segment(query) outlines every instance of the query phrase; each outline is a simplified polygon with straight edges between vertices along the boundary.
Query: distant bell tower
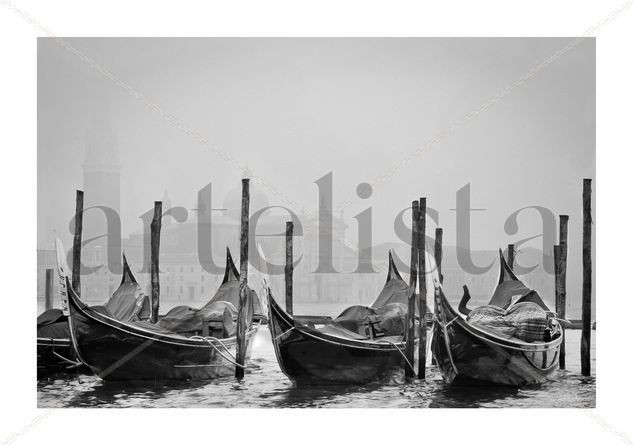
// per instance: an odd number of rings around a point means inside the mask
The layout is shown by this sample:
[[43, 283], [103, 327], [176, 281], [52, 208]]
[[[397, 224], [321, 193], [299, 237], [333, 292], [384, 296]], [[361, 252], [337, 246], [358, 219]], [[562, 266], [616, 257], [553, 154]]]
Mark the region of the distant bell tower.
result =
[[[86, 133], [85, 148], [85, 156], [83, 166], [83, 183], [85, 195], [84, 204], [85, 209], [94, 206], [105, 206], [111, 208], [120, 215], [120, 178], [121, 164], [119, 158], [117, 136], [113, 128], [107, 108], [95, 113], [90, 130]], [[84, 240], [105, 234], [107, 230], [106, 219], [104, 213], [97, 210], [91, 210], [85, 214], [83, 222]], [[106, 238], [91, 243], [91, 247], [105, 246]]]

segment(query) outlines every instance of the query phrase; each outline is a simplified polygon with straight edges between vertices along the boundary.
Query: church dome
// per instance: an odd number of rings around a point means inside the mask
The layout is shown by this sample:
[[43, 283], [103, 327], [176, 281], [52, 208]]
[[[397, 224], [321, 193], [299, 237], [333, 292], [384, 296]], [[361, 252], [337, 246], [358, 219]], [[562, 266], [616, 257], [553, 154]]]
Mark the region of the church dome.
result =
[[[232, 189], [225, 197], [223, 203], [223, 207], [225, 209], [225, 215], [236, 219], [240, 219], [241, 209], [242, 192], [241, 181], [238, 186]], [[268, 198], [262, 191], [257, 188], [252, 181], [250, 184], [250, 213], [251, 215], [257, 211], [270, 205]]]

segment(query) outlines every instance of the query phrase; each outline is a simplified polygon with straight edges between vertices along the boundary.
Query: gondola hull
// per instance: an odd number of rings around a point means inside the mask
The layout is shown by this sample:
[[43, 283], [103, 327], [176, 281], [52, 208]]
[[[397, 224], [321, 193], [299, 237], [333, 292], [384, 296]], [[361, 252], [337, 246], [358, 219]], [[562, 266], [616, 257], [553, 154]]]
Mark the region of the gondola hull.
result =
[[[97, 375], [105, 380], [208, 380], [235, 374], [235, 364], [230, 361], [235, 356], [236, 338], [205, 340], [200, 338], [196, 339], [153, 331], [148, 325], [144, 327], [133, 323], [124, 323], [91, 310], [85, 305], [70, 290], [69, 295], [70, 322], [74, 345], [81, 360]], [[250, 329], [247, 333], [247, 360], [250, 355], [252, 341], [258, 329]]]
[[287, 377], [297, 384], [362, 384], [381, 381], [399, 375], [403, 375], [405, 362], [402, 351], [394, 344], [378, 340], [371, 342], [330, 336], [304, 326], [296, 326], [293, 318], [279, 307], [273, 298], [269, 296], [269, 326], [277, 359], [281, 369]]
[[432, 346], [432, 352], [446, 382], [456, 384], [484, 383], [517, 386], [540, 383], [548, 379], [558, 369], [559, 353], [562, 336], [550, 342], [529, 343], [497, 335], [489, 330], [479, 328], [469, 323], [455, 312], [443, 294], [436, 295], [436, 318]]
[[[71, 341], [67, 317], [58, 309], [50, 309], [38, 316], [37, 343], [37, 377], [47, 377], [51, 374], [63, 372], [68, 373], [89, 373], [90, 371], [86, 366], [77, 361]], [[112, 311], [113, 317], [125, 321], [147, 318], [149, 311], [149, 301], [143, 294], [130, 268], [124, 253], [123, 255], [123, 273], [120, 285], [107, 302], [103, 306], [99, 306], [101, 311]]]
[[69, 338], [43, 338], [37, 337], [37, 373], [38, 377], [45, 376], [61, 372], [67, 373], [72, 372], [81, 373], [90, 371], [84, 366], [77, 363], [74, 357], [72, 346]]

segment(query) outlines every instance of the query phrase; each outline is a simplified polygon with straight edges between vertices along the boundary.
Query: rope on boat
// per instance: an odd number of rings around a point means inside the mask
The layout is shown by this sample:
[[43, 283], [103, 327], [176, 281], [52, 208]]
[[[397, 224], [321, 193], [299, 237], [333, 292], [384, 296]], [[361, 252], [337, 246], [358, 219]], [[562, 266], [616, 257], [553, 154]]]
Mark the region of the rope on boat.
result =
[[73, 361], [66, 358], [61, 355], [55, 351], [53, 349], [52, 353], [57, 357], [63, 361], [70, 364], [69, 368], [67, 369], [70, 369], [74, 367], [78, 367], [82, 365], [82, 363], [77, 361]]
[[221, 357], [235, 366], [239, 367], [246, 370], [246, 365], [244, 365], [237, 363], [236, 358], [232, 355], [228, 349], [219, 339], [218, 342], [222, 345], [229, 357], [228, 357], [220, 350], [219, 350], [211, 340], [218, 340], [212, 337], [192, 336], [191, 339], [198, 339], [206, 341]]
[[289, 329], [283, 332], [279, 335], [274, 338], [273, 337], [273, 341], [276, 341], [281, 337], [286, 334], [295, 329], [295, 327], [294, 326]]
[[447, 328], [449, 326], [455, 321], [459, 318], [461, 318], [458, 316], [460, 315], [456, 316], [451, 320], [447, 323], [443, 324], [442, 328]]
[[414, 373], [415, 375], [416, 371], [414, 367], [410, 362], [404, 353], [398, 346], [397, 344], [391, 341], [383, 339], [376, 341], [379, 343], [381, 342], [390, 344], [395, 347], [398, 352], [402, 355], [406, 363]]
[[[237, 363], [236, 359], [231, 353], [224, 343], [220, 340], [214, 337], [192, 336], [191, 339], [200, 339], [206, 341], [219, 355], [232, 364], [243, 369], [247, 369], [247, 366]], [[214, 344], [211, 340], [216, 340], [224, 349], [228, 355], [228, 357], [219, 350]], [[254, 329], [257, 330], [261, 324], [261, 319]]]

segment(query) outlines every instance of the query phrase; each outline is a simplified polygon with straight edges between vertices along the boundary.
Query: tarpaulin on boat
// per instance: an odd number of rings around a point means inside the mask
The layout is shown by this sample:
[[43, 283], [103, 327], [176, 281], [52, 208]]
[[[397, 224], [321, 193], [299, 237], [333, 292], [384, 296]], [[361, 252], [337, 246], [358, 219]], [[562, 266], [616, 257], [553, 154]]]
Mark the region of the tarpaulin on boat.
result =
[[60, 309], [50, 309], [45, 311], [37, 317], [37, 337], [42, 338], [69, 338], [69, 329], [67, 319]]
[[398, 303], [407, 304], [410, 291], [409, 286], [401, 279], [399, 280], [391, 280], [386, 283], [376, 300], [370, 306], [374, 308], [378, 308], [391, 303]]
[[122, 283], [109, 300], [105, 303], [105, 307], [110, 311], [114, 318], [124, 321], [130, 321], [145, 307], [147, 312], [149, 312], [149, 299], [142, 291], [140, 287], [137, 283], [127, 282], [129, 283]]
[[[60, 309], [49, 309], [38, 316], [37, 325], [37, 338], [68, 339], [70, 336], [68, 318], [64, 315]], [[102, 306], [93, 306], [90, 308], [101, 314], [111, 317], [113, 316], [106, 307]], [[83, 323], [82, 319], [78, 317], [77, 324], [79, 325]]]
[[[179, 306], [173, 309], [160, 319], [157, 324], [162, 328], [177, 332], [186, 333], [202, 331], [203, 321], [222, 321], [224, 333], [229, 333], [233, 331], [235, 326], [234, 322], [237, 318], [239, 303], [240, 283], [238, 274], [231, 257], [227, 249], [227, 262], [223, 282], [214, 295], [202, 308], [197, 309], [186, 306]], [[258, 296], [248, 285], [245, 290], [247, 299], [246, 307], [248, 320], [252, 320], [253, 316], [261, 313], [261, 307]]]
[[408, 304], [408, 297], [410, 293], [409, 286], [405, 283], [395, 265], [391, 251], [389, 251], [389, 265], [386, 283], [375, 301], [369, 306], [373, 308], [378, 308], [391, 303], [399, 303]]
[[138, 318], [143, 319], [148, 317], [150, 312], [150, 304], [149, 297], [144, 294], [140, 286], [133, 275], [126, 259], [125, 254], [123, 254], [123, 274], [121, 284], [105, 304], [105, 306], [110, 312], [115, 319], [123, 321], [131, 321]]
[[367, 307], [358, 305], [347, 308], [334, 320], [337, 324], [350, 331], [365, 336], [369, 336], [369, 329], [372, 324], [375, 335], [382, 335], [391, 336], [404, 334], [407, 305], [400, 303], [390, 303], [378, 308]]
[[223, 323], [224, 332], [231, 332], [236, 321], [238, 311], [232, 303], [225, 301], [217, 301], [206, 305], [201, 309], [194, 309], [187, 306], [179, 306], [172, 309], [156, 323], [160, 328], [175, 332], [190, 332], [201, 331], [203, 321], [207, 322], [212, 321]]
[[[239, 289], [240, 283], [237, 279], [224, 282], [217, 291], [213, 298], [204, 306], [200, 310], [204, 311], [209, 306], [218, 301], [226, 301], [231, 303], [235, 308], [239, 307]], [[247, 307], [250, 312], [249, 320], [254, 315], [262, 315], [262, 310], [257, 293], [249, 287], [246, 288], [247, 302]]]
[[[226, 256], [226, 260], [225, 273], [221, 284], [216, 293], [201, 310], [205, 310], [205, 307], [210, 305], [218, 301], [226, 301], [231, 303], [235, 308], [239, 308], [239, 295], [240, 277], [234, 263], [229, 249], [227, 247]], [[265, 316], [260, 300], [256, 292], [248, 285], [246, 289], [247, 301], [247, 306], [249, 313], [248, 319], [252, 319], [253, 315], [258, 316]]]
[[549, 326], [549, 321], [547, 312], [536, 303], [528, 302], [514, 303], [509, 309], [503, 309], [497, 306], [491, 305], [482, 306], [472, 310], [467, 317], [467, 321], [474, 325], [491, 329], [501, 333], [527, 342], [544, 341], [546, 330]]

